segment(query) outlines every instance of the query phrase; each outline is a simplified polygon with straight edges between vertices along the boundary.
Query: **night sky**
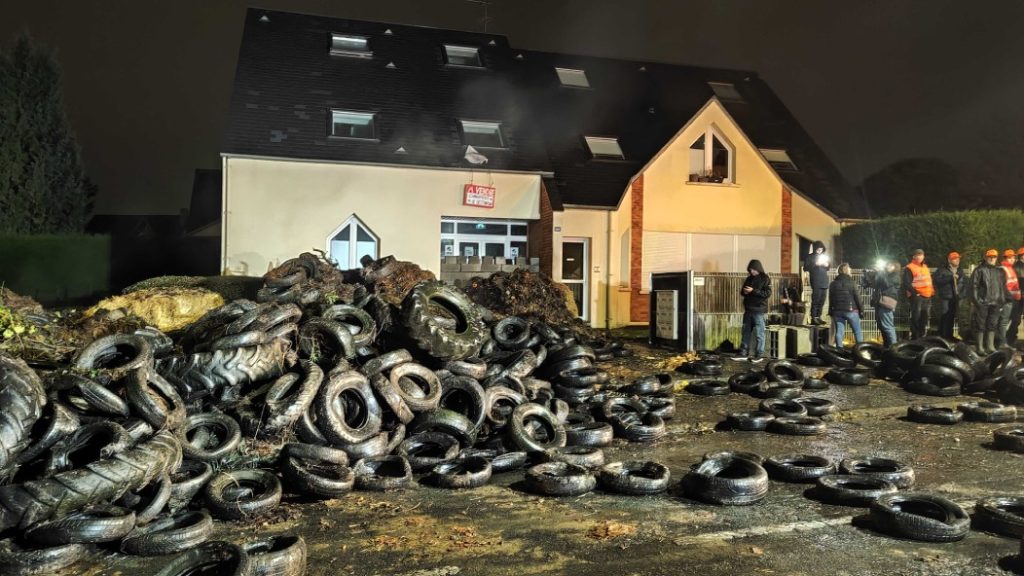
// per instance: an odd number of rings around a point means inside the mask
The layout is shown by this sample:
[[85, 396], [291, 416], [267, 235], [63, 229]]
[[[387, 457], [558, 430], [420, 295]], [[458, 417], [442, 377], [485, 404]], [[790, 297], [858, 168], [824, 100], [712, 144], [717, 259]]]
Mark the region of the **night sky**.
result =
[[[829, 1], [825, 0], [493, 0], [488, 31], [508, 36], [513, 47], [750, 70], [765, 78], [852, 184], [893, 161], [913, 157], [939, 157], [958, 167], [965, 182], [997, 190], [1024, 206], [1024, 2], [1016, 0]], [[31, 0], [7, 2], [0, 18], [0, 41], [9, 46], [16, 32], [23, 29], [56, 49], [65, 75], [66, 102], [84, 154], [87, 172], [100, 188], [96, 213], [175, 213], [188, 204], [194, 168], [219, 168], [219, 153], [247, 1], [230, 0]], [[482, 8], [463, 0], [262, 0], [255, 6], [312, 14], [458, 29], [482, 30]]]

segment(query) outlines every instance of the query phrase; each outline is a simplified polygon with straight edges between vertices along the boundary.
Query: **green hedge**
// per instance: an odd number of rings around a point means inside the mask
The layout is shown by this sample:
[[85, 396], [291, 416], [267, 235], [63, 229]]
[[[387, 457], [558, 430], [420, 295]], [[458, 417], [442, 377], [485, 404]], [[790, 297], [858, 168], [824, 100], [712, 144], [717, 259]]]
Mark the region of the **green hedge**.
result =
[[1001, 252], [1007, 248], [1017, 249], [1024, 245], [1024, 210], [989, 210], [984, 211], [939, 212], [916, 215], [886, 217], [871, 222], [847, 226], [841, 230], [842, 257], [855, 268], [871, 266], [880, 258], [907, 262], [912, 249], [921, 248], [926, 252], [926, 262], [932, 266], [937, 266], [945, 262], [946, 255], [952, 251], [960, 252], [964, 265], [980, 262], [986, 249], [995, 248]]
[[106, 295], [109, 291], [110, 261], [110, 236], [75, 234], [54, 234], [50, 235], [0, 235], [0, 283], [17, 293], [32, 297], [45, 304], [71, 303], [85, 300], [91, 297]]

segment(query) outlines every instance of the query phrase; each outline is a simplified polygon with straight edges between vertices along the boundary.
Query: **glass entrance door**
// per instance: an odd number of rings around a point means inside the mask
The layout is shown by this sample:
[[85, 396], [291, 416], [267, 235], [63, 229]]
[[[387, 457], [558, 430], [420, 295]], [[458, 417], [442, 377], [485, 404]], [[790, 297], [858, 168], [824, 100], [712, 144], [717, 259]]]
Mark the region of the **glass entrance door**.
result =
[[589, 238], [565, 238], [562, 245], [561, 282], [568, 286], [573, 295], [581, 319], [585, 320], [589, 319]]

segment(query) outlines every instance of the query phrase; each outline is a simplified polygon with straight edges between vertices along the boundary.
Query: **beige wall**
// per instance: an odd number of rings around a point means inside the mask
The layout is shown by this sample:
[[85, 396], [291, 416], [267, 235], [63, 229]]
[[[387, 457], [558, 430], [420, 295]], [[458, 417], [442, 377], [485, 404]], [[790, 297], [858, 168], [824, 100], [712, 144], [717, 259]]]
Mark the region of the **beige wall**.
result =
[[[225, 179], [222, 260], [224, 271], [260, 275], [270, 267], [307, 250], [327, 248], [328, 237], [353, 213], [380, 238], [379, 253], [411, 261], [440, 275], [440, 222], [442, 216], [524, 219], [539, 219], [540, 175], [496, 173], [281, 160], [225, 157], [223, 161]], [[463, 185], [472, 182], [497, 187], [495, 209], [462, 206]]]
[[[647, 167], [644, 173], [644, 231], [719, 233], [753, 235], [781, 235], [782, 217], [779, 178], [751, 144], [716, 100], [712, 100]], [[689, 147], [710, 126], [716, 128], [734, 148], [734, 182], [730, 184], [688, 183], [690, 169]]]
[[[611, 265], [609, 279], [610, 288], [607, 294], [611, 301], [609, 323], [611, 327], [618, 327], [630, 324], [629, 253], [632, 210], [632, 186], [628, 186], [618, 207], [612, 214], [612, 226], [610, 246]], [[622, 259], [622, 234], [627, 235], [626, 248], [627, 270], [620, 270]]]
[[562, 212], [554, 212], [553, 253], [553, 280], [561, 281], [562, 241], [571, 238], [587, 238], [589, 242], [589, 277], [590, 281], [589, 322], [593, 327], [605, 327], [605, 303], [607, 282], [606, 278], [608, 250], [607, 241], [608, 219], [608, 211], [604, 210], [567, 208]]
[[826, 244], [829, 253], [835, 253], [835, 242], [840, 232], [840, 225], [832, 216], [805, 198], [794, 192], [792, 196], [793, 230], [793, 255], [792, 270], [795, 272], [799, 271], [804, 255], [799, 254], [800, 244], [797, 235], [802, 236], [812, 241], [820, 240]]

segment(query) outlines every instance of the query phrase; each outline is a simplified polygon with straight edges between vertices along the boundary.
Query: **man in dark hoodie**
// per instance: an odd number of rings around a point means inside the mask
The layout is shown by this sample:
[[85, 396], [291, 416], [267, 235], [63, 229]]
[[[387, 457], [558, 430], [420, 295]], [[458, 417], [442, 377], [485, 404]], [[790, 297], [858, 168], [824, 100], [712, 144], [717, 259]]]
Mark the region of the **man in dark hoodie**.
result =
[[954, 339], [954, 327], [961, 298], [965, 298], [969, 291], [969, 283], [963, 270], [960, 266], [960, 255], [954, 251], [947, 256], [947, 264], [938, 268], [933, 277], [933, 283], [938, 300], [940, 320], [939, 331], [940, 336], [950, 340]]
[[765, 316], [768, 309], [768, 300], [771, 294], [771, 282], [769, 277], [765, 272], [762, 264], [759, 260], [755, 259], [748, 264], [748, 276], [745, 280], [740, 292], [743, 297], [744, 311], [740, 352], [739, 357], [745, 356], [749, 353], [752, 333], [756, 341], [754, 348], [754, 353], [749, 356], [752, 361], [759, 361], [764, 357], [765, 337]]
[[1004, 304], [1012, 299], [1006, 284], [1006, 276], [1002, 268], [997, 264], [998, 252], [994, 249], [989, 249], [985, 254], [985, 258], [981, 265], [975, 269], [971, 277], [971, 297], [974, 307], [974, 327], [978, 353], [985, 355], [996, 352], [995, 341], [998, 327], [1000, 312]]
[[828, 272], [830, 261], [824, 243], [819, 240], [813, 242], [813, 252], [805, 257], [803, 268], [808, 274], [812, 291], [811, 306], [811, 323], [815, 325], [826, 325], [825, 321], [821, 318], [829, 285]]
[[843, 348], [846, 323], [850, 325], [854, 333], [855, 343], [863, 342], [860, 320], [863, 316], [863, 309], [857, 291], [857, 287], [851, 276], [851, 267], [847, 262], [838, 266], [836, 279], [829, 286], [829, 316], [833, 318], [835, 337], [835, 345]]

